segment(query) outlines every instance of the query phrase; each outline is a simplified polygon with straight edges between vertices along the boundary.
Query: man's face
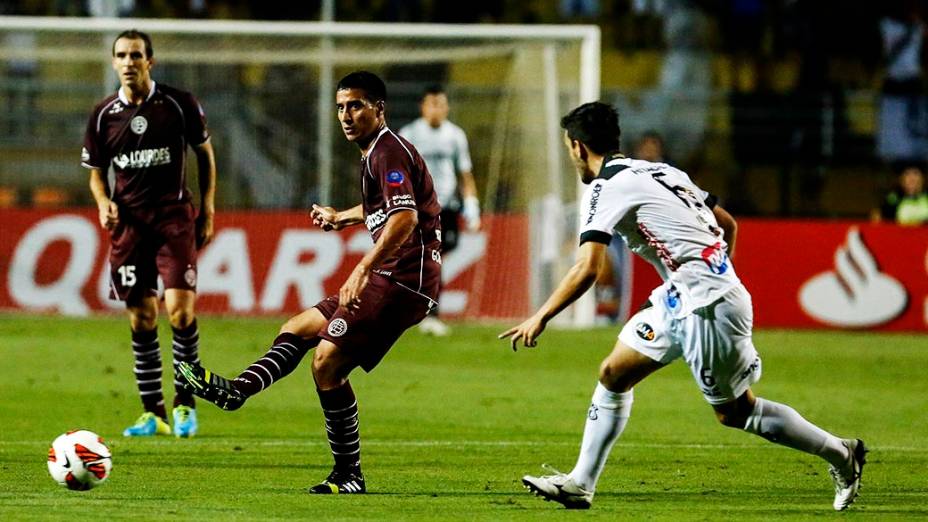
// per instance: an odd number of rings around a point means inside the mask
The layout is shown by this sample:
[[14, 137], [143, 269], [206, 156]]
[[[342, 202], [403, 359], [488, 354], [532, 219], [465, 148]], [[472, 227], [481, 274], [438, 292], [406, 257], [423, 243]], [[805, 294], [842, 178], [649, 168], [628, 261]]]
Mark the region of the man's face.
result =
[[132, 90], [136, 90], [147, 85], [150, 79], [150, 71], [154, 62], [146, 56], [145, 42], [141, 39], [120, 38], [115, 42], [112, 60], [112, 65], [118, 76], [122, 85]]
[[923, 191], [925, 181], [923, 172], [918, 167], [909, 167], [904, 170], [900, 176], [900, 184], [905, 195], [916, 195]]
[[367, 99], [365, 91], [360, 89], [343, 89], [336, 92], [336, 100], [337, 116], [347, 140], [353, 142], [364, 141], [376, 133], [382, 125], [384, 120], [384, 107], [382, 102], [373, 103]]
[[422, 100], [420, 104], [420, 109], [422, 117], [433, 127], [438, 127], [448, 118], [449, 108], [447, 97], [444, 93], [438, 93], [436, 94], [427, 94]]
[[563, 140], [577, 173], [584, 184], [589, 184], [597, 176], [591, 170], [589, 166], [583, 149], [579, 141], [570, 139], [566, 131], [563, 133]]
[[659, 140], [652, 138], [645, 138], [639, 142], [635, 152], [635, 157], [646, 161], [657, 162], [663, 161], [663, 152], [661, 143]]

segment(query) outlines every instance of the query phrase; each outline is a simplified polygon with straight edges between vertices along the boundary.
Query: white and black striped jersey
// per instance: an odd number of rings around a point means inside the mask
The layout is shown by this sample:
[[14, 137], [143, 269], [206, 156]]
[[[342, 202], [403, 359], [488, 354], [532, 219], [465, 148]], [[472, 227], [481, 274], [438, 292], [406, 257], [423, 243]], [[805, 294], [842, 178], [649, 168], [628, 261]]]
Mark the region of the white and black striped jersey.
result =
[[674, 316], [681, 317], [696, 309], [710, 304], [740, 282], [727, 255], [727, 246], [712, 210], [717, 199], [695, 185], [686, 173], [669, 165], [631, 159], [617, 154], [605, 157], [599, 176], [590, 183], [581, 200], [581, 219], [580, 242], [594, 241], [609, 244], [614, 230], [623, 237], [631, 250], [652, 264], [665, 282], [665, 304]]

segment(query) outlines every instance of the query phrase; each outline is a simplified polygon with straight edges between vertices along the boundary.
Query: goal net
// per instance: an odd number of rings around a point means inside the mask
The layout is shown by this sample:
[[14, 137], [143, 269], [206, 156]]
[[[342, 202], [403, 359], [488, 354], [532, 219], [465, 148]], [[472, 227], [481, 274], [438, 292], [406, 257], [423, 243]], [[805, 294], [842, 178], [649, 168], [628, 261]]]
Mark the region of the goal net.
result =
[[[486, 225], [480, 234], [463, 234], [460, 250], [445, 262], [446, 280], [464, 276], [464, 291], [447, 285], [448, 315], [470, 317], [513, 317], [527, 312], [549, 293], [574, 258], [578, 182], [561, 145], [560, 116], [578, 104], [599, 96], [599, 31], [593, 26], [519, 26], [260, 22], [0, 17], [0, 90], [0, 187], [16, 207], [56, 204], [74, 208], [91, 205], [85, 175], [76, 164], [90, 108], [119, 87], [110, 63], [112, 39], [122, 30], [136, 28], [153, 36], [154, 80], [195, 93], [206, 111], [219, 166], [218, 211], [234, 217], [218, 223], [225, 226], [279, 212], [294, 229], [307, 225], [297, 211], [317, 201], [341, 208], [358, 203], [357, 148], [344, 140], [334, 115], [334, 86], [341, 75], [364, 68], [382, 76], [388, 87], [387, 122], [394, 130], [418, 117], [418, 100], [426, 85], [443, 84], [451, 106], [450, 119], [466, 131]], [[593, 320], [589, 301], [576, 309], [572, 320], [580, 324]], [[518, 298], [509, 303], [506, 285], [524, 276], [526, 283], [517, 286]], [[344, 257], [356, 252], [346, 243]]]

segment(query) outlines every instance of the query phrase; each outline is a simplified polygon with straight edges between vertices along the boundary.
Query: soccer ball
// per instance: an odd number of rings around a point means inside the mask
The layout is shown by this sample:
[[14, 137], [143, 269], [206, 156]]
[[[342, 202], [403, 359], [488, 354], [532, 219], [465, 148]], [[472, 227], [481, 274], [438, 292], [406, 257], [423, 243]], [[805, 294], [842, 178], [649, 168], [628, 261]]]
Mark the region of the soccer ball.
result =
[[48, 469], [53, 479], [61, 485], [73, 490], [83, 491], [88, 490], [100, 484], [106, 480], [112, 468], [111, 453], [101, 437], [89, 430], [77, 430], [68, 432], [56, 438], [49, 449], [48, 456]]

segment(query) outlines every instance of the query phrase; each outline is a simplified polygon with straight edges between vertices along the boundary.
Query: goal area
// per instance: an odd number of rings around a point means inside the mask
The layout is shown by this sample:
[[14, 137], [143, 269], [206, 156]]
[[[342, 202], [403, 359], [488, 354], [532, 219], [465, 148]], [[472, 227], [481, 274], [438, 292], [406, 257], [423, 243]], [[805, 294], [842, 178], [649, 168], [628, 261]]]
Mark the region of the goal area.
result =
[[[334, 112], [334, 84], [352, 70], [369, 70], [383, 77], [388, 87], [387, 122], [394, 130], [418, 117], [418, 101], [425, 88], [436, 83], [446, 88], [451, 108], [450, 119], [466, 131], [483, 212], [498, 225], [462, 238], [462, 247], [491, 257], [490, 245], [525, 244], [526, 250], [500, 253], [506, 259], [464, 266], [463, 251], [445, 270], [471, 270], [470, 297], [505, 303], [506, 288], [496, 288], [490, 276], [517, 264], [528, 274], [527, 304], [538, 306], [572, 262], [576, 248], [578, 181], [561, 142], [560, 117], [579, 103], [599, 99], [600, 33], [595, 26], [405, 24], [26, 17], [0, 17], [0, 62], [2, 66], [0, 108], [0, 190], [12, 191], [16, 206], [36, 205], [40, 194], [51, 193], [65, 209], [91, 205], [85, 176], [76, 164], [90, 108], [119, 87], [110, 63], [112, 41], [120, 31], [133, 28], [152, 35], [155, 64], [153, 79], [195, 93], [206, 111], [219, 166], [217, 211], [259, 216], [269, 212], [305, 209], [316, 201], [341, 208], [358, 203], [357, 148], [343, 140]], [[507, 317], [515, 314], [482, 313], [449, 294], [449, 306], [463, 317]], [[569, 322], [582, 326], [593, 321], [592, 299], [575, 306]], [[519, 227], [501, 226], [505, 219], [515, 219]]]

